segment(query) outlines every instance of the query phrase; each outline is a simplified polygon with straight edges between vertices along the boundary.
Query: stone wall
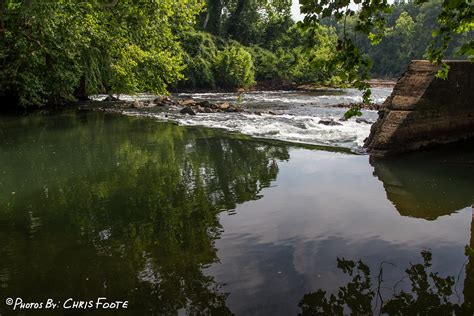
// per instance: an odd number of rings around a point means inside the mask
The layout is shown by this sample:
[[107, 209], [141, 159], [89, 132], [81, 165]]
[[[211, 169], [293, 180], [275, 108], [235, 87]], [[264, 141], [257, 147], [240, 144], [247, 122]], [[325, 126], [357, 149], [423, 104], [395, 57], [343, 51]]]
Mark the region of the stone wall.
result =
[[379, 112], [379, 118], [372, 127], [370, 135], [364, 145], [372, 156], [386, 156], [415, 150], [429, 146], [454, 142], [474, 136], [474, 63], [466, 61], [447, 61], [450, 68], [448, 78], [444, 80], [435, 78], [438, 68], [427, 61], [415, 60], [409, 64], [408, 69], [398, 81], [391, 95], [384, 103], [384, 109]]

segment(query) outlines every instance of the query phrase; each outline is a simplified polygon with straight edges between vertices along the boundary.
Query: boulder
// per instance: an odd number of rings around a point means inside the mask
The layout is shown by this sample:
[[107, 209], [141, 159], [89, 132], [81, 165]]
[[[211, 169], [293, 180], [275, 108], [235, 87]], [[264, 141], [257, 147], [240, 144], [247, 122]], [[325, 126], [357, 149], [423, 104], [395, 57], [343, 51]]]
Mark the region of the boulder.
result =
[[439, 67], [427, 61], [416, 60], [411, 62], [407, 70], [398, 81], [391, 95], [384, 103], [386, 109], [379, 111], [379, 119], [372, 125], [371, 132], [365, 143], [368, 153], [374, 157], [382, 157], [417, 150], [426, 147], [460, 141], [467, 138], [474, 138], [474, 68], [474, 63], [467, 61], [446, 61], [449, 70], [447, 79], [440, 79], [436, 77]]
[[227, 102], [224, 102], [217, 105], [218, 110], [219, 109], [222, 110], [226, 110], [230, 108], [231, 106], [231, 104]]
[[192, 99], [186, 99], [178, 101], [179, 104], [183, 106], [191, 106], [196, 104], [196, 101]]

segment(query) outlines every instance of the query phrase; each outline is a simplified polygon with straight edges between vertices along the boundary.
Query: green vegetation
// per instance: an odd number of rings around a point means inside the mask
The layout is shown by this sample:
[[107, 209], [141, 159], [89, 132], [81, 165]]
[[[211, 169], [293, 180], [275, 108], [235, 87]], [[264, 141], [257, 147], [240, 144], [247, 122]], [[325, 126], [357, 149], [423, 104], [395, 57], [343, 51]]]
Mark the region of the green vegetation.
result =
[[149, 91], [157, 93], [165, 93], [168, 85], [183, 76], [182, 50], [174, 33], [178, 30], [185, 30], [193, 25], [195, 15], [203, 6], [197, 2], [166, 0], [134, 5], [121, 1], [115, 1], [109, 4], [104, 1], [83, 2], [77, 3], [69, 1], [27, 1], [3, 0], [1, 4], [1, 27], [0, 56], [2, 67], [0, 74], [0, 92], [2, 98], [11, 98], [23, 105], [33, 105], [72, 99], [78, 96], [83, 96], [102, 92], [109, 93], [133, 93], [141, 91]]
[[209, 1], [207, 5], [202, 1], [158, 1], [141, 5], [120, 1], [99, 1], [75, 3], [66, 0], [53, 2], [35, 1], [5, 0], [0, 2], [1, 18], [0, 59], [3, 67], [0, 71], [0, 97], [24, 106], [58, 103], [99, 93], [114, 94], [126, 93], [131, 94], [143, 91], [165, 94], [169, 88], [200, 88], [204, 89], [249, 87], [255, 84], [255, 80], [270, 80], [276, 82], [332, 82], [333, 72], [329, 71], [336, 35], [332, 27], [318, 26], [313, 33], [316, 46], [308, 45], [309, 31], [301, 31], [291, 19], [291, 0], [265, 1]]
[[219, 52], [216, 57], [216, 77], [220, 85], [224, 87], [248, 87], [254, 84], [254, 73], [252, 57], [249, 52], [242, 48], [233, 46]]
[[[455, 276], [444, 277], [432, 270], [432, 253], [424, 249], [421, 253], [423, 263], [410, 264], [410, 267], [405, 270], [406, 275], [393, 286], [393, 294], [385, 301], [381, 293], [390, 289], [384, 283], [384, 266], [394, 265], [387, 262], [381, 262], [378, 275], [372, 275], [369, 267], [363, 262], [337, 258], [337, 267], [352, 278], [344, 287], [340, 287], [337, 295], [332, 294], [328, 296], [326, 292], [321, 289], [315, 292], [305, 294], [299, 305], [302, 310], [301, 315], [345, 315], [349, 309], [353, 315], [472, 315], [473, 307], [470, 297], [465, 297], [464, 303], [455, 303], [456, 295], [459, 301], [459, 295], [456, 291]], [[397, 290], [397, 286], [401, 287], [406, 278], [410, 283], [409, 290]], [[466, 254], [472, 260], [471, 248], [466, 246]], [[378, 282], [375, 284], [372, 277]]]
[[[442, 9], [442, 0], [434, 0], [419, 5], [412, 2], [397, 1], [394, 5], [390, 7], [390, 12], [386, 14], [386, 24], [380, 37], [373, 34], [365, 38], [356, 32], [358, 15], [348, 16], [345, 20], [345, 25], [347, 36], [359, 48], [361, 53], [372, 61], [371, 76], [376, 77], [387, 77], [392, 78], [397, 77], [405, 71], [408, 63], [414, 59], [423, 59], [430, 56], [425, 53], [433, 39], [432, 32], [440, 26], [436, 19]], [[470, 32], [453, 35], [450, 43], [445, 51], [444, 56], [448, 59], [469, 57], [461, 48], [474, 38], [474, 33]], [[332, 18], [324, 21], [325, 24], [335, 26], [340, 34], [344, 33], [344, 21], [337, 22]]]
[[[357, 10], [347, 1], [330, 1], [300, 0], [302, 12], [306, 14], [305, 24], [309, 25], [318, 24], [329, 20], [329, 25], [337, 24], [339, 32], [339, 46], [345, 69], [348, 73], [357, 74], [358, 81], [368, 78], [370, 68], [375, 64], [374, 73], [381, 75], [396, 75], [400, 73], [408, 61], [414, 58], [426, 57], [432, 62], [441, 66], [438, 76], [447, 77], [448, 65], [442, 63], [443, 58], [453, 56], [454, 51], [459, 55], [463, 55], [472, 60], [474, 56], [474, 11], [471, 0], [462, 1], [456, 0], [422, 0], [410, 1], [398, 0], [392, 5], [386, 1], [356, 0]], [[375, 45], [384, 43], [379, 49], [370, 49], [369, 45]]]
[[[131, 94], [144, 91], [165, 95], [169, 89], [223, 89], [248, 88], [258, 82], [267, 81], [274, 85], [311, 83], [326, 85], [339, 85], [352, 84], [361, 89], [368, 87], [363, 80], [369, 78], [369, 72], [376, 76], [398, 76], [411, 58], [422, 58], [428, 45], [428, 57], [439, 64], [443, 56], [452, 57], [458, 51], [466, 56], [473, 56], [472, 7], [469, 1], [444, 0], [409, 2], [397, 2], [393, 5], [371, 1], [358, 1], [360, 10], [356, 12], [344, 1], [324, 1], [300, 0], [303, 12], [307, 14], [306, 23], [300, 25], [291, 19], [291, 0], [165, 0], [137, 4], [132, 2], [99, 0], [87, 2], [23, 0], [1, 0], [0, 7], [0, 97], [12, 104], [25, 106], [59, 103], [99, 93]], [[368, 90], [365, 95], [367, 101], [370, 94]]]

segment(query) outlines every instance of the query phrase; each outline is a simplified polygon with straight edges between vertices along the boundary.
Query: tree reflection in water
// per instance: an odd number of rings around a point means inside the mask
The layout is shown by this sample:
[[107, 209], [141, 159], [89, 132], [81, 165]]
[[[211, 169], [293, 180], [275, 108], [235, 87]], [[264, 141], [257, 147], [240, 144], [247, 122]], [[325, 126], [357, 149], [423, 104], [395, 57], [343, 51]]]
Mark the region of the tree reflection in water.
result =
[[[473, 216], [470, 245], [465, 248], [467, 260], [462, 300], [456, 290], [458, 276], [443, 277], [438, 273], [431, 270], [432, 253], [425, 250], [421, 251], [423, 262], [411, 265], [405, 270], [406, 276], [392, 286], [390, 295], [382, 295], [380, 290], [388, 288], [384, 282], [384, 266], [392, 264], [385, 262], [380, 264], [380, 269], [376, 275], [372, 274], [368, 266], [362, 262], [337, 258], [337, 267], [352, 279], [336, 293], [330, 295], [321, 289], [305, 295], [299, 303], [302, 315], [340, 315], [350, 313], [356, 315], [382, 314], [397, 315], [474, 315], [474, 218]], [[448, 215], [470, 206], [474, 201], [472, 189], [474, 185], [474, 151], [471, 141], [426, 152], [422, 152], [398, 158], [382, 160], [371, 160], [374, 170], [374, 174], [383, 184], [388, 198], [402, 216], [422, 218], [428, 221], [436, 220], [439, 216]], [[403, 282], [407, 289], [397, 290]]]
[[436, 272], [431, 271], [431, 265], [432, 255], [430, 251], [424, 250], [421, 254], [423, 262], [410, 265], [406, 270], [406, 276], [394, 285], [408, 279], [411, 291], [401, 290], [397, 291], [395, 286], [391, 297], [385, 298], [381, 295], [380, 290], [384, 285], [383, 264], [380, 265], [380, 272], [376, 275], [371, 275], [370, 268], [363, 262], [337, 258], [337, 267], [347, 274], [352, 280], [338, 290], [337, 294], [327, 295], [326, 291], [320, 290], [305, 295], [298, 305], [302, 311], [300, 315], [340, 315], [347, 314], [349, 310], [352, 315], [369, 315], [373, 314], [402, 315], [472, 315], [473, 309], [470, 301], [466, 300], [460, 304], [455, 292], [455, 276], [442, 277]]
[[188, 314], [229, 314], [225, 295], [213, 277], [205, 275], [204, 268], [218, 261], [214, 242], [222, 234], [218, 214], [235, 208], [238, 203], [258, 199], [261, 188], [268, 187], [278, 174], [278, 161], [289, 159], [287, 147], [235, 137], [220, 137], [218, 131], [178, 127], [169, 123], [158, 124], [148, 120], [96, 113], [70, 114], [50, 117], [33, 117], [3, 122], [2, 130], [8, 141], [0, 143], [0, 162], [3, 174], [0, 184], [0, 225], [0, 241], [0, 297], [25, 297], [32, 301], [52, 298], [62, 301], [66, 298], [88, 300], [100, 297], [130, 301], [127, 314], [146, 315], [168, 315], [183, 310]]

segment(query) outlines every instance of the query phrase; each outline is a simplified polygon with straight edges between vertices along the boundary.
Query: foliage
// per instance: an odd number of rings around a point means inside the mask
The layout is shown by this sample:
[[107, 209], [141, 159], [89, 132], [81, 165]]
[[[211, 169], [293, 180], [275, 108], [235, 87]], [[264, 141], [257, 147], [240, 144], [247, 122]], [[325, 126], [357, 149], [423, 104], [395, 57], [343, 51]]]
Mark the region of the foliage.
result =
[[327, 299], [325, 290], [318, 290], [317, 292], [306, 294], [299, 304], [302, 311], [301, 315], [343, 315], [346, 307], [350, 309], [354, 315], [359, 315], [370, 314], [372, 310], [371, 305], [372, 301], [375, 296], [375, 292], [371, 288], [370, 268], [361, 261], [357, 262], [337, 258], [337, 267], [353, 278], [345, 287], [341, 287], [336, 295], [332, 294]]
[[6, 0], [1, 3], [1, 22], [0, 59], [3, 66], [0, 72], [0, 92], [3, 97], [15, 98], [23, 105], [35, 105], [72, 99], [78, 94], [87, 95], [101, 92], [110, 93], [133, 93], [141, 91], [165, 93], [167, 85], [181, 78], [182, 64], [182, 50], [173, 32], [191, 27], [196, 14], [203, 4], [199, 1], [175, 1], [167, 0], [137, 4], [119, 1], [106, 4], [101, 1], [76, 3], [68, 1], [30, 1]]
[[[372, 284], [370, 268], [361, 261], [356, 262], [344, 259], [337, 259], [339, 269], [353, 278], [348, 284], [340, 288], [337, 295], [326, 296], [326, 292], [322, 290], [304, 295], [299, 304], [302, 310], [301, 315], [340, 315], [347, 314], [347, 308], [354, 315], [382, 314], [393, 315], [441, 315], [468, 314], [470, 307], [451, 302], [455, 291], [455, 281], [453, 276], [442, 277], [436, 272], [431, 271], [432, 253], [424, 249], [421, 253], [424, 263], [411, 264], [406, 271], [406, 276], [410, 282], [411, 292], [402, 291], [394, 292], [392, 297], [384, 303], [380, 293], [383, 280], [383, 269], [381, 264], [379, 276], [377, 276], [378, 284]], [[372, 306], [374, 299], [382, 299], [382, 305], [378, 311]]]
[[411, 283], [411, 289], [412, 293], [401, 291], [395, 294], [394, 297], [383, 306], [382, 312], [392, 315], [409, 314], [407, 315], [417, 314], [422, 310], [424, 314], [431, 315], [435, 314], [442, 315], [450, 315], [459, 310], [460, 306], [451, 302], [450, 298], [454, 293], [453, 289], [454, 285], [454, 277], [450, 276], [444, 278], [435, 272], [428, 272], [431, 266], [432, 254], [427, 251], [422, 251], [423, 263], [413, 264], [406, 270], [406, 272]]
[[255, 68], [255, 79], [258, 81], [272, 80], [276, 80], [280, 79], [280, 72], [281, 66], [279, 62], [279, 58], [272, 52], [268, 50], [255, 45], [250, 47], [249, 51], [252, 56]]
[[[372, 64], [364, 57], [357, 44], [356, 33], [361, 34], [363, 38], [368, 39], [372, 45], [380, 43], [387, 32], [386, 26], [389, 14], [395, 8], [386, 1], [379, 1], [361, 0], [355, 1], [358, 11], [349, 5], [350, 1], [306, 0], [301, 0], [302, 13], [306, 13], [305, 22], [309, 24], [320, 21], [325, 18], [334, 18], [342, 27], [342, 33], [340, 37], [340, 49], [345, 61], [345, 69], [349, 72], [359, 71], [357, 81], [367, 79], [368, 70]], [[437, 17], [437, 30], [432, 33], [433, 37], [427, 51], [427, 57], [434, 63], [442, 66], [442, 60], [446, 54], [454, 34], [468, 33], [474, 29], [474, 12], [471, 1], [442, 0], [441, 11]], [[407, 15], [403, 14], [398, 16], [395, 32], [406, 36], [402, 39], [409, 44], [414, 31], [413, 25]], [[472, 47], [474, 40], [471, 36], [461, 47], [461, 53], [472, 57]], [[447, 69], [445, 64], [438, 73], [445, 78]], [[426, 0], [416, 1], [417, 5], [429, 2]], [[352, 28], [348, 28], [348, 19], [353, 21]], [[403, 51], [404, 56], [410, 56], [411, 52]], [[404, 2], [397, 1], [397, 5]], [[355, 34], [350, 36], [350, 32]]]
[[[216, 56], [227, 54], [227, 63], [238, 56], [227, 51], [232, 47], [241, 48], [250, 53], [254, 67], [255, 76], [254, 81], [270, 81], [274, 83], [294, 83], [298, 84], [307, 83], [335, 84], [342, 83], [346, 80], [341, 68], [335, 64], [337, 36], [333, 27], [319, 26], [304, 29], [295, 24], [283, 33], [273, 42], [271, 50], [258, 45], [244, 46], [234, 40], [227, 40], [201, 32], [192, 32], [183, 36], [182, 45], [186, 53], [185, 62], [187, 68], [185, 72], [186, 79], [180, 82], [180, 87], [201, 88], [211, 88], [218, 87], [229, 88], [248, 85], [243, 85], [235, 80], [222, 79], [223, 76], [234, 76], [227, 71], [235, 71], [228, 67], [223, 68], [217, 64]], [[234, 60], [233, 64], [239, 64], [240, 60]], [[210, 69], [214, 67], [213, 78]]]
[[208, 33], [191, 31], [192, 32], [185, 32], [181, 37], [182, 46], [185, 52], [184, 57], [184, 61], [185, 67], [183, 80], [179, 82], [180, 86], [195, 88], [215, 88], [216, 84], [214, 76], [214, 66], [218, 49], [213, 36]]
[[[361, 36], [355, 29], [358, 17], [357, 13], [353, 16], [349, 16], [343, 21], [338, 22], [332, 17], [323, 21], [324, 24], [333, 26], [337, 28], [339, 34], [344, 32], [344, 24], [350, 38], [359, 49], [362, 54], [369, 57], [373, 65], [370, 71], [371, 76], [396, 78], [404, 72], [409, 62], [414, 59], [423, 59], [425, 55], [427, 48], [432, 40], [432, 31], [439, 27], [437, 20], [437, 16], [441, 13], [441, 0], [434, 0], [429, 2], [418, 5], [412, 2], [407, 2], [399, 1], [390, 7], [391, 12], [386, 15], [386, 25], [383, 31], [383, 37], [378, 37], [370, 33], [368, 37]], [[445, 58], [463, 58], [459, 54], [460, 48], [471, 39], [474, 39], [474, 33], [467, 33], [454, 35], [448, 48], [445, 53]], [[377, 45], [373, 45], [374, 40]]]
[[254, 78], [254, 67], [251, 54], [244, 49], [244, 48], [236, 46], [230, 46], [221, 51], [218, 52], [216, 57], [215, 70], [216, 80], [219, 86], [228, 88], [237, 87], [250, 87], [255, 83]]
[[360, 107], [354, 106], [356, 107], [351, 107], [349, 110], [344, 113], [344, 119], [348, 120], [349, 119], [355, 116], [362, 116], [362, 113]]
[[291, 0], [209, 0], [207, 3], [206, 13], [202, 16], [202, 29], [217, 36], [221, 36], [228, 39], [233, 39], [244, 45], [258, 45], [264, 48], [271, 48], [272, 43], [285, 33], [293, 23], [291, 16]]

